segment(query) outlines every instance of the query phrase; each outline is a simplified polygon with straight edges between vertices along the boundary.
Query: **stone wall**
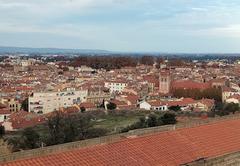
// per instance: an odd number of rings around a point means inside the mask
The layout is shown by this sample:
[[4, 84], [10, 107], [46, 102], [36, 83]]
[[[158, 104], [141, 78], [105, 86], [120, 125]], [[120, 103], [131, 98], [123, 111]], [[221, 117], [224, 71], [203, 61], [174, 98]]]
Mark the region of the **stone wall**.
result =
[[240, 164], [240, 152], [234, 152], [236, 153], [232, 153], [221, 156], [215, 158], [201, 159], [197, 160], [199, 161], [194, 161], [190, 163], [182, 165], [185, 166], [239, 166]]

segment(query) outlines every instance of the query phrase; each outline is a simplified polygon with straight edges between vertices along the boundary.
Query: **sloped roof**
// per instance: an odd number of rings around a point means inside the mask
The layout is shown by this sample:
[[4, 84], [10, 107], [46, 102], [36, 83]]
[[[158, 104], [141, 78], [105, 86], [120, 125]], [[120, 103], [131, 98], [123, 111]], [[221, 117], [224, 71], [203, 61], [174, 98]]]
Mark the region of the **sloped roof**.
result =
[[93, 103], [89, 102], [84, 102], [80, 104], [80, 108], [83, 107], [87, 109], [90, 108], [96, 108], [96, 107]]
[[240, 102], [240, 95], [232, 95], [234, 96], [230, 96], [228, 99], [234, 98], [235, 99], [239, 100]]
[[175, 89], [205, 89], [210, 88], [210, 84], [208, 83], [196, 82], [189, 80], [181, 80], [179, 81], [174, 81], [172, 84], [172, 88]]
[[10, 110], [7, 108], [0, 108], [0, 115], [2, 115], [11, 114]]
[[46, 165], [50, 166], [59, 165], [101, 165], [151, 165], [177, 165], [187, 163], [202, 158], [215, 157], [234, 152], [240, 151], [240, 144], [239, 140], [240, 134], [240, 120], [229, 120], [196, 127], [179, 129], [174, 131], [168, 131], [145, 136], [134, 138], [129, 138], [110, 144], [104, 144], [86, 148], [57, 153], [51, 155], [15, 161], [4, 164], [2, 166], [19, 166]]
[[20, 112], [15, 112], [10, 115], [9, 117], [9, 121], [12, 122], [12, 126], [14, 129], [18, 129], [25, 128], [40, 124], [44, 123], [46, 120], [47, 119], [43, 116], [40, 116], [34, 113], [31, 113], [23, 111], [18, 111]]

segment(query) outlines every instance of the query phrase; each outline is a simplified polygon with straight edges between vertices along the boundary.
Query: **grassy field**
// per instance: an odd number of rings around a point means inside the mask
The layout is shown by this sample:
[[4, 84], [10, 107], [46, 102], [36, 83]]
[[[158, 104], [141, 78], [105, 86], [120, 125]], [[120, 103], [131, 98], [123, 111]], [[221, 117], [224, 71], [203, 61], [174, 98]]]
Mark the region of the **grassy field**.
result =
[[[104, 114], [106, 113], [93, 113], [93, 117], [94, 117], [91, 121], [93, 125], [94, 128], [103, 128], [108, 130], [109, 131], [108, 134], [113, 134], [120, 131], [123, 128], [134, 123], [139, 120], [140, 117], [143, 117], [149, 114], [151, 112], [145, 111], [131, 111], [123, 112], [117, 111], [113, 113]], [[48, 128], [47, 124], [41, 124], [43, 125], [38, 125], [33, 127], [35, 131], [36, 131], [43, 137], [44, 137], [48, 135]], [[17, 131], [13, 132], [7, 134], [7, 137], [21, 136], [22, 130]], [[87, 112], [87, 114], [91, 114], [91, 112]]]
[[118, 132], [120, 129], [132, 124], [138, 121], [140, 117], [146, 116], [150, 112], [135, 112], [137, 113], [133, 113], [122, 115], [106, 115], [101, 119], [96, 120], [94, 123], [94, 127], [104, 128], [109, 130], [110, 132], [111, 133]]

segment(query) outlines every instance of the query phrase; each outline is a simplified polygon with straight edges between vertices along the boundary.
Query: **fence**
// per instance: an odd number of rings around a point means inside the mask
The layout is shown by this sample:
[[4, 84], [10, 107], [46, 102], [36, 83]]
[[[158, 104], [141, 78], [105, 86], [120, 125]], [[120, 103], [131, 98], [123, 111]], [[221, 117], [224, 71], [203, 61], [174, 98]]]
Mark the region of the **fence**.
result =
[[17, 152], [11, 154], [5, 155], [1, 155], [0, 153], [0, 163], [3, 162], [15, 160], [20, 159], [28, 158], [45, 155], [57, 152], [65, 151], [73, 149], [81, 148], [102, 144], [106, 144], [115, 142], [120, 140], [125, 139], [131, 136], [138, 136], [160, 132], [173, 130], [181, 128], [187, 128], [202, 125], [230, 119], [240, 119], [240, 114], [234, 114], [236, 115], [231, 115], [227, 116], [208, 119], [202, 120], [198, 120], [191, 122], [183, 124], [169, 125], [156, 127], [140, 129], [130, 131], [126, 133], [124, 133], [112, 135], [96, 138], [85, 140], [57, 145], [46, 147], [36, 149]]

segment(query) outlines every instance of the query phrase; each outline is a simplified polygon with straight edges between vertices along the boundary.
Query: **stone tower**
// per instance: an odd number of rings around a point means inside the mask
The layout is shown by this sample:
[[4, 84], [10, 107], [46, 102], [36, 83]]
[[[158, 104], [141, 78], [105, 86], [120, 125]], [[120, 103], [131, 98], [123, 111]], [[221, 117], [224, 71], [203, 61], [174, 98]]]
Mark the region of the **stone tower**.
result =
[[160, 70], [159, 79], [159, 93], [164, 94], [166, 94], [170, 92], [171, 84], [171, 75], [169, 70], [162, 70], [161, 72]]

